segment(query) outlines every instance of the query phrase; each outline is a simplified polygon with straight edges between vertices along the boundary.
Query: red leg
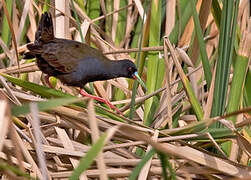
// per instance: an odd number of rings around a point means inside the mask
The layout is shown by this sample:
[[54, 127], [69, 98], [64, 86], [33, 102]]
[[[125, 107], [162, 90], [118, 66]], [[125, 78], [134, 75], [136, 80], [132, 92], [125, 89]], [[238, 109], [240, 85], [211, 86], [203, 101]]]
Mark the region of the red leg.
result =
[[53, 89], [53, 87], [49, 80], [50, 76], [46, 75], [45, 76], [45, 81], [48, 86]]
[[96, 100], [100, 102], [102, 102], [106, 104], [112, 109], [114, 109], [117, 113], [122, 115], [122, 113], [117, 109], [119, 108], [117, 108], [107, 100], [103, 98], [96, 96], [86, 93], [83, 89], [80, 89], [80, 94], [83, 96], [85, 96]]

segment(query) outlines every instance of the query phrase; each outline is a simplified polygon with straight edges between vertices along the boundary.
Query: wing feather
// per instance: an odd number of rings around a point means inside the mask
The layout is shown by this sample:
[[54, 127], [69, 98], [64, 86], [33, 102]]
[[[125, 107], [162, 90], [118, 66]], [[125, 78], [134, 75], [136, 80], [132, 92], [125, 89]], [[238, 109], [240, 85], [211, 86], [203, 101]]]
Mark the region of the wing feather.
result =
[[75, 41], [63, 39], [59, 39], [55, 38], [54, 40], [48, 43], [43, 45], [42, 50], [41, 56], [46, 62], [52, 66], [57, 70], [63, 73], [69, 73], [73, 71], [74, 71], [80, 62], [91, 57], [91, 58], [95, 58], [100, 59], [106, 61], [107, 59], [103, 54], [96, 49], [92, 48], [85, 44]]

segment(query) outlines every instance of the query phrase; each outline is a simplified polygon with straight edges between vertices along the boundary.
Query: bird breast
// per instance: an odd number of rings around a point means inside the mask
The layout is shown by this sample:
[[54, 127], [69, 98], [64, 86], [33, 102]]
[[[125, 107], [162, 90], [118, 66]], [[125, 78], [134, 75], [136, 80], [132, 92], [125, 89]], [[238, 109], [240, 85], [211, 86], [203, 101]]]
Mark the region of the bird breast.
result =
[[83, 85], [87, 83], [87, 82], [91, 82], [95, 81], [104, 80], [110, 79], [111, 77], [110, 73], [107, 73], [110, 71], [104, 71], [108, 69], [109, 69], [109, 65], [104, 62], [94, 58], [89, 58], [87, 57], [79, 62], [78, 66], [74, 69], [71, 75], [74, 80], [78, 82], [81, 82]]

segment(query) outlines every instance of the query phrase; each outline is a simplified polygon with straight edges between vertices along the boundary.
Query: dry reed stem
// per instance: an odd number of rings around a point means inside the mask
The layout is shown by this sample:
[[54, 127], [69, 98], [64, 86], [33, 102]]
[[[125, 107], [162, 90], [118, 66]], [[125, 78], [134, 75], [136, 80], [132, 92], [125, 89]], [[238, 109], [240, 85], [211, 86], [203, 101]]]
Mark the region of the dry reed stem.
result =
[[38, 115], [39, 111], [37, 105], [37, 104], [32, 102], [31, 104], [30, 102], [30, 107], [31, 113], [33, 120], [29, 123], [31, 123], [34, 130], [35, 141], [33, 142], [35, 146], [35, 151], [36, 149], [37, 156], [39, 163], [39, 167], [41, 171], [42, 175], [42, 179], [44, 180], [51, 179], [49, 176], [45, 158], [45, 155], [42, 146], [42, 133], [40, 127], [40, 121]]
[[[94, 143], [99, 139], [100, 133], [99, 133], [97, 121], [95, 117], [95, 114], [93, 100], [90, 100], [88, 104], [88, 114], [89, 124], [92, 134], [91, 132], [92, 142]], [[98, 164], [98, 168], [100, 171], [100, 179], [103, 180], [107, 180], [108, 178], [107, 174], [106, 173], [106, 165], [105, 165], [103, 152], [101, 150], [98, 155], [96, 160], [97, 166]]]

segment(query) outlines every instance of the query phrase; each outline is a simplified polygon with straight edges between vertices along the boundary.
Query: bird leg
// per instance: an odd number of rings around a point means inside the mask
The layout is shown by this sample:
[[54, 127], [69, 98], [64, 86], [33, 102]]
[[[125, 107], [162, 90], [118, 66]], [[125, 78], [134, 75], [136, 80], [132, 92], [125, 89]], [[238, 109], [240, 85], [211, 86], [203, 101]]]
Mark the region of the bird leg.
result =
[[107, 100], [101, 97], [95, 96], [87, 93], [82, 89], [80, 89], [80, 94], [83, 96], [85, 96], [96, 100], [100, 102], [102, 102], [106, 104], [112, 109], [114, 109], [117, 113], [122, 115], [122, 112], [119, 111], [118, 108], [117, 108]]
[[[80, 89], [80, 94], [83, 96], [85, 96], [96, 100], [100, 102], [102, 102], [106, 104], [112, 109], [114, 109], [117, 113], [122, 115], [122, 112], [119, 111], [118, 108], [117, 108], [107, 100], [103, 98], [96, 96], [86, 93], [83, 89]], [[49, 77], [51, 76], [45, 75], [45, 81], [48, 86], [53, 89], [53, 87], [49, 80]]]
[[49, 75], [45, 75], [45, 82], [49, 87], [53, 89], [53, 87], [49, 80], [50, 76]]

